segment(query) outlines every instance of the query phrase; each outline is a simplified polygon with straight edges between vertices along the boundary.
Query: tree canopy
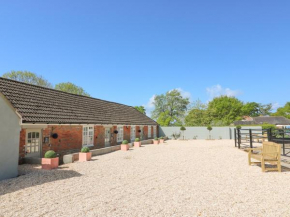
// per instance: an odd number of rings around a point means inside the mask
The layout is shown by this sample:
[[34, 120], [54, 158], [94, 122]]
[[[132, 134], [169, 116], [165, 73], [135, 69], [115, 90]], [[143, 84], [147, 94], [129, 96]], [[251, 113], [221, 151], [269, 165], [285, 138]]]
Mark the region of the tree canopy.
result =
[[186, 126], [205, 126], [209, 124], [210, 124], [211, 120], [208, 114], [207, 105], [202, 103], [200, 100], [198, 100], [193, 103], [191, 108], [190, 110], [185, 118], [185, 122]]
[[74, 94], [86, 96], [90, 96], [89, 94], [85, 92], [83, 88], [76, 85], [72, 83], [68, 82], [64, 83], [60, 83], [55, 85], [55, 89], [58, 90]]
[[155, 96], [154, 101], [155, 108], [152, 113], [152, 118], [158, 121], [156, 122], [162, 126], [166, 126], [181, 125], [186, 111], [189, 104], [189, 99], [182, 96], [180, 91], [176, 89], [174, 89], [163, 94]]
[[144, 106], [135, 106], [134, 108], [143, 114], [147, 115], [146, 114], [146, 110]]
[[282, 107], [278, 108], [276, 112], [271, 115], [275, 116], [282, 116], [287, 118], [290, 119], [290, 102], [287, 102], [284, 107]]
[[241, 111], [243, 107], [243, 102], [234, 97], [225, 96], [215, 97], [212, 101], [210, 101], [208, 105], [208, 109], [209, 115], [212, 120], [213, 125], [229, 125], [233, 123], [235, 121], [241, 118]]
[[49, 88], [53, 88], [53, 85], [41, 76], [37, 75], [34, 73], [27, 71], [10, 71], [12, 72], [4, 73], [2, 77], [26, 83], [40, 86]]

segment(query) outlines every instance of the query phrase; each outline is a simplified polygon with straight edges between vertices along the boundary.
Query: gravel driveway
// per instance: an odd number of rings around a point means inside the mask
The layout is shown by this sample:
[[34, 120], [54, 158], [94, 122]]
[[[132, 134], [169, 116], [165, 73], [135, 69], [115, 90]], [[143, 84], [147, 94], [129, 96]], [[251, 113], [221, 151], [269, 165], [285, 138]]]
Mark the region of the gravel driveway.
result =
[[255, 216], [290, 216], [290, 173], [286, 170], [281, 173], [274, 172], [262, 173], [260, 166], [247, 166], [247, 153], [233, 147], [235, 141], [223, 140], [208, 141], [198, 140], [190, 141], [168, 141], [164, 144], [156, 145], [148, 145], [125, 152], [119, 151], [101, 156], [95, 156], [91, 162], [67, 164], [54, 171], [44, 171], [31, 165], [20, 166], [21, 177], [0, 182], [0, 216], [119, 216]]

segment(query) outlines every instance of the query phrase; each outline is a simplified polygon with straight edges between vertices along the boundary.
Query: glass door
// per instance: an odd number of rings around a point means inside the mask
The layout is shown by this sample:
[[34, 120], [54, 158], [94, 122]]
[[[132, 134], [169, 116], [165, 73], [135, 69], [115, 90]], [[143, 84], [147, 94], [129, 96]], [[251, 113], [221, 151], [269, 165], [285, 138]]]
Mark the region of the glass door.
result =
[[136, 127], [135, 126], [131, 126], [130, 136], [131, 142], [134, 142], [135, 141], [136, 133]]
[[25, 149], [26, 157], [40, 157], [40, 153], [41, 137], [41, 130], [26, 130], [26, 140]]
[[109, 147], [110, 145], [110, 136], [111, 138], [110, 128], [105, 128], [105, 147]]

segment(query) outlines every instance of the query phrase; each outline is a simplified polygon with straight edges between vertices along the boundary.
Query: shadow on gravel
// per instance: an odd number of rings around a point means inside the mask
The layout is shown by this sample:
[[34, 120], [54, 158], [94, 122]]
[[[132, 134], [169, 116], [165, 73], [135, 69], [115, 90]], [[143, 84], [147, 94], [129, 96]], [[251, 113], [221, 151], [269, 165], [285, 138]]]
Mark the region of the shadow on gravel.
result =
[[[283, 166], [281, 166], [282, 172], [290, 172], [290, 168]], [[269, 168], [276, 168], [276, 166], [272, 165], [266, 164], [266, 169]], [[259, 163], [258, 163], [255, 165], [261, 168], [261, 164]], [[279, 173], [276, 171], [267, 171], [267, 173], [269, 172], [273, 173], [271, 172]]]
[[20, 170], [19, 172], [19, 176], [15, 178], [6, 180], [0, 181], [0, 196], [10, 193], [16, 192], [16, 191], [35, 186], [40, 185], [47, 183], [70, 178], [79, 177], [81, 176], [81, 174], [75, 171], [69, 170], [64, 170], [67, 168], [60, 168], [53, 170], [47, 171], [49, 170], [42, 170], [39, 166], [31, 165], [28, 167]]

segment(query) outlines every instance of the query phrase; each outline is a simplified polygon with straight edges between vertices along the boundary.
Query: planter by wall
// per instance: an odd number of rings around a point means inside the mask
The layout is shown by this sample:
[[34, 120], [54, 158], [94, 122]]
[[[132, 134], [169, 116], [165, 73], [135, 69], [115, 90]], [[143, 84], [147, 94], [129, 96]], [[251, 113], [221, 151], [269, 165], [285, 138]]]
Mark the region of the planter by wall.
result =
[[159, 139], [160, 143], [164, 143], [164, 139], [160, 139], [160, 141]]
[[90, 161], [92, 156], [92, 153], [90, 152], [84, 153], [80, 152], [79, 155], [79, 162], [81, 162]]
[[59, 165], [59, 157], [55, 157], [57, 158], [42, 158], [42, 163], [41, 161], [42, 167], [42, 169], [49, 170], [57, 168]]
[[158, 145], [159, 144], [159, 140], [153, 140], [153, 144]]
[[134, 147], [141, 147], [141, 141], [137, 142], [134, 142]]
[[128, 151], [129, 149], [129, 145], [127, 144], [121, 144], [121, 150], [124, 151]]

